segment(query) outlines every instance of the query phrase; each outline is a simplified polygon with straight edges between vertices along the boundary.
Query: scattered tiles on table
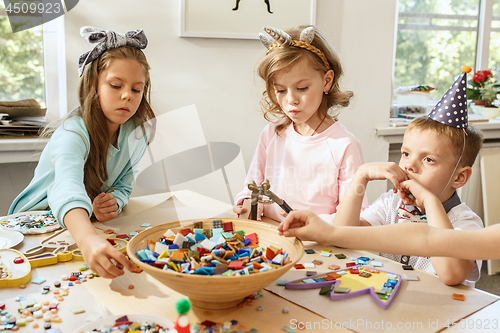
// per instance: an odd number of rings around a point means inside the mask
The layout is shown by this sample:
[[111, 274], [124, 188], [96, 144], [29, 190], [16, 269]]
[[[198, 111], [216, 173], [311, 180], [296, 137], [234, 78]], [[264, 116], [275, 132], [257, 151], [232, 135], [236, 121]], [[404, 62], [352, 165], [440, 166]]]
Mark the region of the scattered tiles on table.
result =
[[334, 288], [334, 284], [330, 285], [329, 285], [321, 288], [319, 292], [320, 295], [330, 295]]
[[87, 323], [88, 322], [92, 322], [97, 320], [101, 318], [102, 318], [102, 316], [95, 314], [93, 314], [91, 315], [86, 318]]
[[419, 281], [419, 277], [417, 275], [413, 274], [403, 274], [403, 276], [404, 280], [411, 281]]
[[288, 281], [289, 280], [278, 279], [277, 281], [277, 285], [280, 286], [285, 286], [285, 285]]
[[84, 313], [85, 311], [85, 309], [81, 307], [74, 307], [76, 308], [72, 308], [71, 311], [73, 314], [77, 314]]
[[339, 287], [335, 288], [334, 292], [337, 293], [348, 293], [350, 290], [350, 288], [342, 287]]

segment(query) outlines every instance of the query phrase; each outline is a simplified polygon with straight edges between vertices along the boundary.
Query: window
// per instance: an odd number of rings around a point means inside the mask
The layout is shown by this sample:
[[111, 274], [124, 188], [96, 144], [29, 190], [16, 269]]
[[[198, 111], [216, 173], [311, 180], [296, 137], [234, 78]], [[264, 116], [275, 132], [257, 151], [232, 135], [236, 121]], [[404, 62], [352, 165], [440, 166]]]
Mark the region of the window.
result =
[[489, 46], [489, 69], [496, 69], [497, 75], [500, 71], [500, 11], [500, 1], [495, 1], [493, 5], [491, 26], [491, 30]]
[[438, 100], [449, 88], [460, 71], [463, 65], [469, 65], [473, 70], [490, 69], [500, 75], [500, 0], [399, 0], [398, 9], [396, 49], [393, 78], [395, 87], [426, 84], [436, 87], [437, 91], [431, 92], [431, 99]]
[[[34, 98], [43, 108], [47, 108], [47, 118], [56, 119], [67, 113], [65, 56], [64, 47], [64, 20], [63, 16], [33, 28], [13, 33], [7, 13], [5, 9], [4, 2], [0, 0], [0, 83], [0, 101], [11, 101]], [[26, 20], [31, 19], [26, 16]]]

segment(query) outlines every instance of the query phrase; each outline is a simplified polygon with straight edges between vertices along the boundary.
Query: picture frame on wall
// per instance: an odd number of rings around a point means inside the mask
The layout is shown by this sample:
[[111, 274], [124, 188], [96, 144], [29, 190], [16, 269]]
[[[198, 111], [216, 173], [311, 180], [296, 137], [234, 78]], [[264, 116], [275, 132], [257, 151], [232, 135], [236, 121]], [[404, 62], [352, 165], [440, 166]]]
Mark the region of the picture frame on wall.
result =
[[272, 26], [283, 30], [294, 26], [315, 24], [316, 18], [316, 0], [180, 0], [180, 37], [222, 38], [249, 39], [258, 39], [258, 35], [264, 26]]

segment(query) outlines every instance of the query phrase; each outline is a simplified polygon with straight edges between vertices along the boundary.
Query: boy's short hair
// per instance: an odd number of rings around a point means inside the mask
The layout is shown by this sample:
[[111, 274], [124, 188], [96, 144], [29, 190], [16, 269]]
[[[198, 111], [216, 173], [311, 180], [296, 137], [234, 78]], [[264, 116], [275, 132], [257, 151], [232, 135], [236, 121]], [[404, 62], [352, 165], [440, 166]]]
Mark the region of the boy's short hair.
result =
[[434, 120], [427, 116], [423, 116], [414, 119], [408, 126], [407, 131], [414, 129], [435, 131], [434, 132], [439, 135], [445, 135], [450, 139], [454, 152], [458, 158], [462, 151], [464, 144], [464, 130], [465, 132], [465, 147], [461, 161], [459, 166], [467, 166], [472, 167], [477, 156], [481, 148], [484, 139], [482, 133], [473, 127], [468, 127], [464, 129], [451, 127]]

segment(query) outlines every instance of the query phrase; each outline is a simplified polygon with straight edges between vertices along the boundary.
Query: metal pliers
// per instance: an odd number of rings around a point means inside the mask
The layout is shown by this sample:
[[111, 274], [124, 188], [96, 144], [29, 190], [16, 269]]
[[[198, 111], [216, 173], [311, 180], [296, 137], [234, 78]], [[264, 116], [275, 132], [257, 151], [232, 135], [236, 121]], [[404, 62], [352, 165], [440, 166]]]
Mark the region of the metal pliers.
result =
[[267, 204], [271, 204], [276, 203], [287, 213], [293, 210], [284, 200], [280, 198], [273, 192], [270, 189], [271, 185], [267, 179], [263, 181], [259, 187], [255, 182], [256, 181], [251, 181], [248, 185], [248, 189], [252, 191], [251, 198], [251, 220], [257, 220], [258, 203]]

